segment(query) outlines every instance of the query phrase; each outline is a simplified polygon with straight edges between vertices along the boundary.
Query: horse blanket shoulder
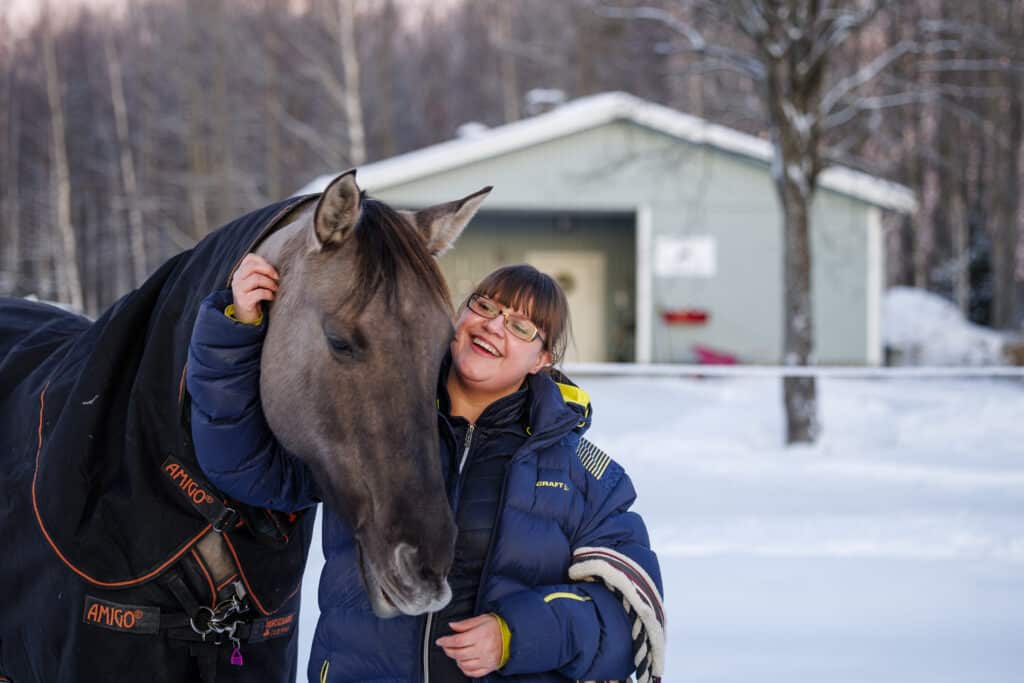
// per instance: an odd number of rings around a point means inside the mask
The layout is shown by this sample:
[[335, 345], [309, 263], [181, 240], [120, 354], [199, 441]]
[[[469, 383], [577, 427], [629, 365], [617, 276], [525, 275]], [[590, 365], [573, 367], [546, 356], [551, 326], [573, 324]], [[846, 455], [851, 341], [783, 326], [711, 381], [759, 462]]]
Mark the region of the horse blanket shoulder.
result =
[[[0, 508], [4, 529], [15, 523], [35, 525], [60, 561], [87, 583], [113, 590], [140, 585], [160, 575], [213, 528], [194, 503], [222, 496], [185, 473], [201, 473], [192, 450], [183, 380], [191, 331], [200, 302], [211, 291], [226, 287], [234, 267], [255, 244], [313, 198], [299, 197], [255, 211], [215, 231], [190, 250], [170, 259], [137, 289], [119, 300], [95, 322], [48, 305], [19, 300], [0, 300], [0, 476], [6, 505]], [[224, 532], [256, 604], [268, 614], [293, 594], [301, 575], [312, 526], [312, 514], [285, 532], [304, 537], [274, 544], [249, 531], [269, 514], [249, 509], [242, 522]]]

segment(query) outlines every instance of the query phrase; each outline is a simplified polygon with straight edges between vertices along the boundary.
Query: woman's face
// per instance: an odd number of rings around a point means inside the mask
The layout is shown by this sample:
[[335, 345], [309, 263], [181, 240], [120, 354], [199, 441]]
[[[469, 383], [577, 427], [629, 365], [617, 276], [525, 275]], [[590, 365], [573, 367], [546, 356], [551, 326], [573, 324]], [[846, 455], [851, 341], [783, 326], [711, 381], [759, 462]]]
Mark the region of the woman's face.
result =
[[[506, 329], [504, 314], [489, 320], [466, 307], [462, 312], [455, 325], [455, 332], [451, 347], [455, 379], [471, 392], [491, 394], [495, 400], [518, 389], [527, 375], [538, 371], [551, 361], [540, 336], [527, 343]], [[499, 302], [504, 312], [525, 316], [523, 311], [508, 308]]]

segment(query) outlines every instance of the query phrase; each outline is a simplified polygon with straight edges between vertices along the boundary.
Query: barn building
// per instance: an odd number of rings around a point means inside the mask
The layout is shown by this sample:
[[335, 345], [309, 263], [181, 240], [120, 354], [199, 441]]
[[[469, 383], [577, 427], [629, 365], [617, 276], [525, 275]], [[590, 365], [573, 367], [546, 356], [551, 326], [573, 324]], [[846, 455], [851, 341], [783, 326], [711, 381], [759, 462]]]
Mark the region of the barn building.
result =
[[[575, 341], [567, 361], [669, 363], [711, 358], [734, 359], [743, 363], [776, 364], [782, 362], [783, 240], [780, 209], [771, 173], [772, 148], [769, 142], [623, 93], [607, 93], [575, 100], [543, 114], [360, 167], [358, 181], [371, 194], [401, 208], [416, 208], [462, 196], [490, 184], [495, 188], [471, 226], [441, 262], [456, 301], [460, 301], [483, 275], [507, 263], [528, 262], [557, 277], [569, 295]], [[817, 363], [881, 365], [883, 359], [880, 320], [884, 273], [882, 211], [911, 212], [916, 200], [906, 188], [839, 166], [822, 174], [813, 210], [813, 307]], [[332, 175], [312, 181], [302, 192], [321, 192]]]

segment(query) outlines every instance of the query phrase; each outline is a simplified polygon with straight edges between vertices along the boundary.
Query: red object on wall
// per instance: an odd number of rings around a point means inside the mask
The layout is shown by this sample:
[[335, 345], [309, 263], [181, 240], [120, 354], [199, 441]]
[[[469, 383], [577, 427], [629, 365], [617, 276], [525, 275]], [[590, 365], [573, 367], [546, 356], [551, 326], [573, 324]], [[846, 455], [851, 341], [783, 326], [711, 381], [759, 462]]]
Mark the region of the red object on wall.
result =
[[707, 311], [699, 309], [679, 309], [677, 310], [666, 310], [662, 312], [663, 321], [667, 324], [703, 325], [708, 323], [709, 315]]

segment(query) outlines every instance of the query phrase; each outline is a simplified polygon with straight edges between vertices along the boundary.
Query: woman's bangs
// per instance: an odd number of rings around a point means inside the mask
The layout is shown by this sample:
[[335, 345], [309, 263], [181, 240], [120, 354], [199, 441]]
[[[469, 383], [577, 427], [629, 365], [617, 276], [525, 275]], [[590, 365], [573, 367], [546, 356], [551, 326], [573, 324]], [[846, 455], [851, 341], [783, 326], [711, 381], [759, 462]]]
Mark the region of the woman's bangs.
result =
[[524, 269], [507, 268], [498, 271], [481, 283], [476, 292], [520, 312], [544, 330], [550, 330], [555, 307], [555, 297], [547, 277], [535, 270], [532, 274]]

